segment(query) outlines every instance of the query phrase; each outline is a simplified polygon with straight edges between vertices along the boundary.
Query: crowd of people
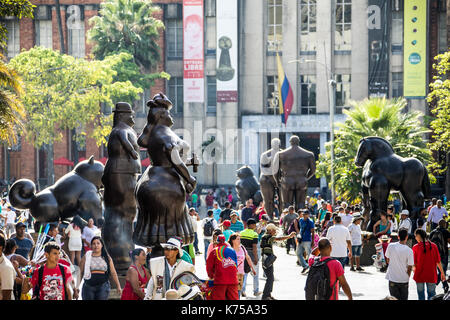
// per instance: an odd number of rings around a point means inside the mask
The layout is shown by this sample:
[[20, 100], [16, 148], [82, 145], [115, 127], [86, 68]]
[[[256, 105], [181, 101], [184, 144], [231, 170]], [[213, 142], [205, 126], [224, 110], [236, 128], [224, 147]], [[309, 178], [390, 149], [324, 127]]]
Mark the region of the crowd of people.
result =
[[[251, 198], [244, 205], [233, 202], [232, 193], [223, 191], [218, 195], [211, 191], [205, 197], [207, 216], [201, 220], [198, 211], [201, 201], [195, 193], [187, 200], [195, 234], [195, 243], [183, 245], [181, 237], [173, 237], [162, 244], [163, 256], [153, 257], [151, 248], [137, 248], [130, 252], [131, 264], [126, 272], [123, 289], [113, 262], [102, 238], [102, 221], [84, 221], [77, 216], [69, 223], [33, 224], [32, 217], [11, 207], [6, 200], [2, 200], [0, 220], [0, 298], [4, 300], [68, 300], [72, 299], [103, 300], [110, 298], [112, 284], [121, 300], [199, 299], [222, 300], [238, 300], [249, 296], [246, 287], [251, 276], [254, 299], [275, 300], [272, 294], [276, 271], [274, 263], [276, 259], [274, 244], [286, 249], [286, 254], [295, 253], [301, 277], [306, 277], [305, 299], [321, 299], [338, 300], [340, 289], [349, 299], [354, 297], [345, 275], [346, 266], [350, 272], [362, 272], [361, 259], [364, 247], [374, 245], [369, 242], [370, 236], [377, 239], [375, 261], [379, 271], [386, 273], [390, 299], [407, 300], [410, 276], [416, 283], [419, 300], [430, 299], [436, 295], [436, 286], [441, 284], [447, 292], [448, 244], [450, 240], [447, 221], [448, 215], [442, 200], [433, 199], [431, 204], [421, 209], [419, 218], [411, 220], [409, 211], [390, 205], [387, 212], [381, 212], [380, 218], [369, 232], [360, 230], [364, 219], [361, 205], [349, 205], [344, 201], [337, 201], [334, 207], [317, 192], [307, 198], [302, 209], [296, 210], [294, 206], [275, 211], [272, 217], [264, 211], [264, 203], [254, 204]], [[207, 279], [198, 280], [196, 266], [198, 256], [205, 260]], [[197, 280], [196, 285], [176, 285], [184, 275]], [[261, 269], [265, 279], [264, 288], [259, 287]], [[34, 237], [29, 233], [34, 227]], [[203, 247], [198, 241], [203, 238]]]

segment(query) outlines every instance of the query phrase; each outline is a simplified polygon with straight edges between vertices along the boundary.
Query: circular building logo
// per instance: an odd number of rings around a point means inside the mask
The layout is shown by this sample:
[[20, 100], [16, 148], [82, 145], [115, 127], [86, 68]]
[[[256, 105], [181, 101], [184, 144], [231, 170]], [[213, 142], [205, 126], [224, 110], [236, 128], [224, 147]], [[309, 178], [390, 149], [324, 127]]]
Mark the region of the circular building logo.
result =
[[409, 61], [410, 63], [415, 65], [420, 63], [421, 61], [421, 56], [417, 53], [412, 53], [409, 57]]

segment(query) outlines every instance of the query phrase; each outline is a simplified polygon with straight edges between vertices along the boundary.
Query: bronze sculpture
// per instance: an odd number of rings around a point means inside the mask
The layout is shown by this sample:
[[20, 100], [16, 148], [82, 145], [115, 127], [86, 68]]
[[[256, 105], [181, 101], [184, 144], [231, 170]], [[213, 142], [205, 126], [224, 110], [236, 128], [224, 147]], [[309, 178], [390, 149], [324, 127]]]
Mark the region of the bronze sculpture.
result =
[[[193, 193], [197, 183], [195, 178], [191, 176], [182, 158], [186, 156], [189, 145], [175, 134], [171, 129], [173, 122], [170, 112], [173, 103], [161, 92], [146, 104], [150, 108], [147, 120], [148, 122], [138, 140], [139, 146], [146, 148], [152, 163], [143, 174], [137, 184], [135, 193], [138, 204], [138, 214], [136, 227], [132, 237], [136, 244], [148, 247], [155, 246], [156, 250], [160, 249], [160, 243], [164, 243], [171, 237], [176, 236], [180, 237], [185, 245], [194, 242], [194, 233], [192, 224], [185, 201], [187, 193]], [[195, 161], [191, 160], [188, 165], [194, 165], [194, 172], [196, 167]]]
[[368, 137], [361, 140], [355, 160], [355, 165], [359, 167], [364, 167], [362, 177], [362, 186], [363, 198], [370, 203], [370, 221], [366, 230], [372, 230], [373, 226], [380, 218], [380, 211], [386, 211], [388, 198], [391, 189], [398, 191], [406, 204], [408, 209], [412, 214], [410, 218], [414, 220], [417, 216], [421, 207], [423, 207], [424, 200], [430, 196], [431, 190], [427, 169], [418, 159], [412, 158], [404, 158], [397, 155], [389, 142], [382, 138], [378, 137]]
[[278, 173], [278, 185], [280, 186], [282, 203], [284, 209], [293, 204], [296, 210], [304, 208], [307, 188], [307, 183], [315, 174], [316, 169], [315, 162], [315, 158], [313, 153], [304, 149], [299, 146], [300, 140], [298, 136], [294, 135], [289, 140], [291, 146], [285, 150], [278, 152], [275, 156], [274, 164], [279, 166]]
[[106, 163], [102, 180], [104, 187], [104, 200], [105, 214], [104, 237], [105, 243], [117, 269], [122, 271], [127, 269], [131, 262], [129, 252], [134, 249], [134, 244], [132, 240], [132, 229], [133, 221], [136, 215], [136, 200], [134, 194], [135, 187], [137, 182], [137, 175], [141, 173], [141, 168], [139, 152], [139, 147], [137, 144], [137, 135], [133, 129], [134, 123], [134, 113], [130, 104], [121, 102], [116, 104], [114, 112], [114, 117], [113, 128], [108, 140], [108, 159]]
[[254, 204], [258, 206], [261, 201], [263, 201], [260, 189], [260, 186], [254, 175], [253, 170], [248, 166], [244, 166], [236, 171], [238, 179], [235, 184], [236, 191], [240, 202], [243, 204], [245, 204], [247, 200], [252, 199]]
[[102, 210], [101, 197], [99, 191], [102, 186], [101, 178], [103, 173], [104, 167], [102, 163], [94, 160], [93, 156], [88, 160], [82, 161], [75, 166], [73, 170], [62, 177], [53, 185], [43, 190], [36, 194], [36, 188], [33, 181], [26, 179], [17, 180], [12, 186], [9, 193], [10, 204], [17, 209], [29, 209], [32, 216], [39, 222], [54, 222], [69, 219], [77, 215], [87, 221], [92, 218], [96, 221], [102, 217]]
[[[259, 181], [263, 200], [266, 213], [273, 219], [273, 213], [275, 208], [274, 204], [274, 200], [275, 196], [278, 192], [278, 185], [276, 176], [278, 172], [278, 164], [274, 166], [274, 160], [276, 153], [280, 151], [280, 140], [276, 138], [271, 140], [271, 149], [261, 154], [260, 161], [260, 170], [261, 172]], [[280, 202], [280, 209], [282, 206]]]

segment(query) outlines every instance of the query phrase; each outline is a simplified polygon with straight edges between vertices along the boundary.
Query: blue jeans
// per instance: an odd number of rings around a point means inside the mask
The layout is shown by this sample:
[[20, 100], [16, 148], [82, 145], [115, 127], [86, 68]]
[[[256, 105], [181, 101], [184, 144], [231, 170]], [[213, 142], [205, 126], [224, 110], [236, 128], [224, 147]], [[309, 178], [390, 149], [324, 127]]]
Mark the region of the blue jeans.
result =
[[303, 254], [306, 250], [306, 253], [308, 258], [311, 251], [311, 241], [303, 241], [299, 244], [298, 244], [296, 252], [298, 257], [299, 261], [304, 268], [308, 267], [308, 263], [305, 260]]
[[198, 237], [197, 232], [194, 232], [194, 241], [193, 245], [195, 250], [196, 255], [199, 251], [198, 244]]
[[[259, 267], [260, 253], [260, 249], [258, 245], [258, 264], [254, 264], [254, 268], [256, 272], [256, 276], [255, 274], [254, 277], [252, 273], [253, 279], [253, 289], [254, 293], [260, 292], [259, 291]], [[242, 292], [245, 293], [246, 291], [247, 278], [249, 274], [250, 273], [246, 273], [244, 276], [243, 284], [242, 288]], [[253, 262], [253, 254], [249, 254], [252, 259]]]
[[204, 245], [205, 247], [204, 252], [205, 262], [207, 259], [207, 254], [208, 248], [211, 242], [211, 240], [204, 239]]
[[100, 285], [96, 286], [91, 286], [84, 282], [82, 289], [82, 299], [85, 300], [108, 300], [109, 295], [110, 291], [110, 285], [109, 281], [106, 281], [106, 282]]
[[[425, 300], [425, 283], [416, 283], [417, 287], [417, 291], [419, 299], [420, 300]], [[434, 283], [426, 283], [427, 288], [427, 292], [428, 300], [431, 298], [436, 295], [435, 288], [436, 290], [436, 284]]]

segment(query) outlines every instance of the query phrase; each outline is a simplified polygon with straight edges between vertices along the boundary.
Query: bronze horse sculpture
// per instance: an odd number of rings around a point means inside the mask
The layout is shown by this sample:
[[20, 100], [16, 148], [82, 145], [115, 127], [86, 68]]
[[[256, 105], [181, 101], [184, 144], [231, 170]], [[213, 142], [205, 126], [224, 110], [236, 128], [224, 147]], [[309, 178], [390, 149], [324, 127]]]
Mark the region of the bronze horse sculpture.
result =
[[387, 211], [388, 197], [391, 190], [399, 191], [404, 203], [406, 203], [406, 207], [412, 214], [411, 218], [415, 219], [420, 207], [423, 207], [425, 199], [430, 197], [431, 188], [427, 170], [423, 163], [417, 159], [413, 158], [404, 158], [396, 155], [393, 148], [389, 142], [382, 138], [376, 137], [368, 137], [361, 140], [355, 160], [355, 165], [359, 167], [363, 167], [362, 180], [362, 186], [363, 200], [370, 205], [370, 220], [367, 230], [372, 230], [373, 226], [380, 218], [380, 211]]

